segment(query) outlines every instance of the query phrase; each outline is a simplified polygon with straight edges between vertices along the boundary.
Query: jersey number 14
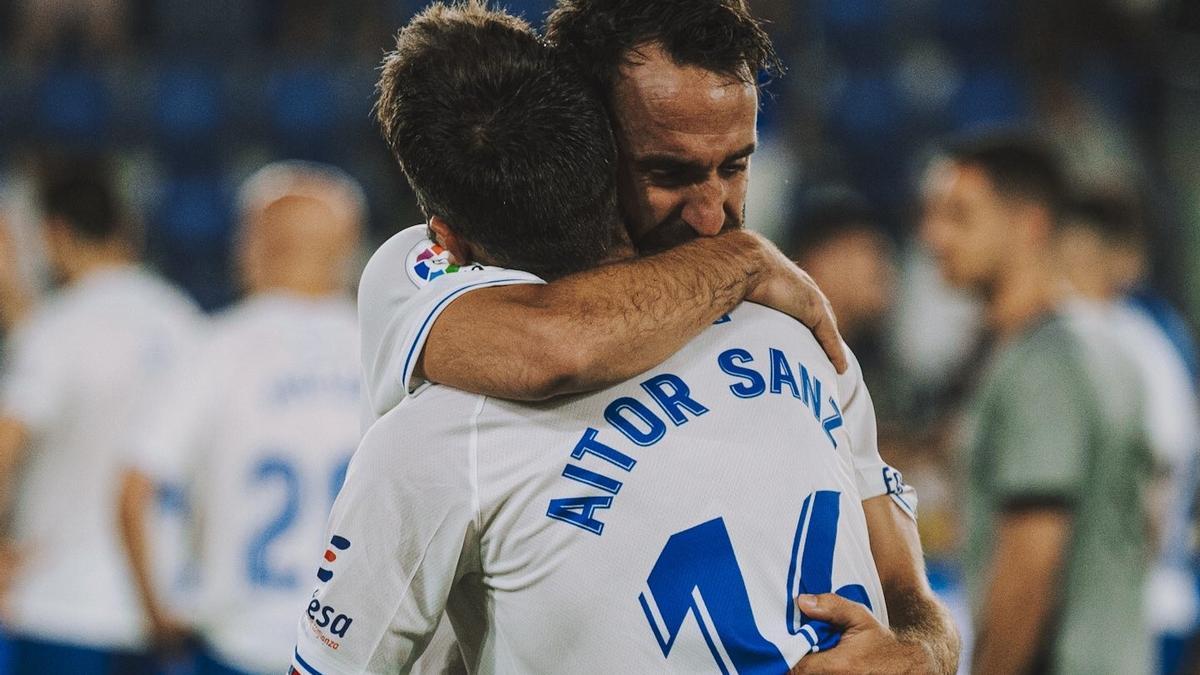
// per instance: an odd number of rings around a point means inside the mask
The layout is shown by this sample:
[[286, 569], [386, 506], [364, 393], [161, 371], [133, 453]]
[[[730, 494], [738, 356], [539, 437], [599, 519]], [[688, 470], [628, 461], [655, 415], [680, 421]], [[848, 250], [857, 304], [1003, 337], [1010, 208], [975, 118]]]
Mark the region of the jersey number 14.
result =
[[[668, 656], [688, 615], [693, 614], [715, 662], [723, 673], [786, 673], [790, 667], [775, 644], [764, 637], [755, 622], [748, 593], [724, 519], [719, 517], [670, 536], [647, 580], [650, 598], [643, 592], [638, 598], [664, 656]], [[787, 582], [786, 617], [788, 633], [805, 638], [810, 652], [828, 649], [836, 645], [841, 635], [830, 624], [805, 616], [794, 605], [796, 595], [832, 592], [832, 570], [840, 508], [840, 492], [817, 491], [804, 500], [795, 534]], [[857, 583], [839, 587], [835, 593], [871, 607], [865, 588]]]

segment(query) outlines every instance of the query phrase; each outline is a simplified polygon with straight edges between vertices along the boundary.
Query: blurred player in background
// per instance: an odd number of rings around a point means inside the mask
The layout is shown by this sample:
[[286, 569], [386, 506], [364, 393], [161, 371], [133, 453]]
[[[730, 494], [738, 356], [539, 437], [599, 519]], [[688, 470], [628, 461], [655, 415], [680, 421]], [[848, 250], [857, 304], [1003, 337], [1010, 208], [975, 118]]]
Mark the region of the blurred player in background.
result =
[[1176, 645], [1194, 631], [1197, 618], [1196, 584], [1192, 580], [1191, 512], [1196, 493], [1196, 465], [1200, 439], [1200, 412], [1193, 374], [1188, 365], [1189, 354], [1182, 352], [1146, 306], [1131, 295], [1145, 280], [1147, 233], [1134, 198], [1115, 192], [1098, 192], [1073, 199], [1058, 241], [1066, 275], [1076, 294], [1072, 312], [1088, 331], [1112, 333], [1135, 364], [1147, 399], [1146, 430], [1156, 462], [1156, 478], [1150, 506], [1159, 552], [1151, 577], [1147, 602], [1148, 616], [1154, 633], [1165, 636], [1162, 672], [1174, 672], [1180, 649]]
[[286, 669], [294, 638], [295, 615], [305, 604], [312, 573], [308, 561], [320, 553], [326, 519], [359, 436], [358, 340], [354, 308], [348, 293], [366, 206], [360, 187], [340, 170], [315, 164], [277, 163], [261, 169], [242, 186], [238, 262], [247, 298], [214, 321], [188, 378], [178, 383], [149, 432], [138, 442], [139, 458], [126, 481], [121, 512], [144, 606], [161, 640], [173, 640], [189, 617], [173, 617], [153, 580], [146, 542], [146, 495], [155, 480], [182, 483], [197, 529], [199, 587], [191, 619], [206, 648], [198, 663], [201, 674], [278, 673]]
[[49, 170], [42, 192], [45, 241], [53, 266], [64, 286], [18, 326], [10, 344], [0, 403], [0, 518], [5, 558], [4, 624], [15, 637], [14, 673], [137, 673], [149, 664], [136, 654], [145, 647], [145, 632], [129, 570], [119, 545], [115, 500], [121, 463], [131, 441], [194, 339], [199, 314], [182, 294], [137, 266], [138, 243], [102, 163], [74, 162]]
[[793, 257], [812, 277], [828, 298], [837, 317], [839, 331], [861, 361], [883, 324], [883, 320], [893, 305], [896, 291], [895, 248], [881, 227], [877, 215], [863, 197], [845, 188], [824, 188], [807, 195], [802, 216], [795, 225], [789, 249]]
[[981, 296], [994, 349], [979, 377], [968, 424], [968, 536], [965, 571], [978, 629], [972, 669], [979, 673], [1146, 673], [1151, 665], [1143, 599], [1149, 548], [1145, 499], [1150, 467], [1139, 376], [1118, 345], [1105, 333], [1084, 334], [1063, 314], [1062, 267], [1053, 247], [1066, 204], [1065, 181], [1054, 157], [1034, 141], [1019, 137], [995, 136], [968, 139], [952, 145], [927, 171], [923, 234], [948, 282]]
[[792, 230], [788, 249], [793, 259], [810, 274], [828, 298], [837, 318], [839, 330], [861, 365], [881, 425], [897, 417], [892, 400], [896, 394], [889, 386], [891, 380], [883, 340], [888, 317], [895, 303], [897, 291], [897, 274], [894, 245], [882, 229], [878, 216], [864, 197], [848, 189], [830, 186], [813, 190], [804, 196], [801, 208]]

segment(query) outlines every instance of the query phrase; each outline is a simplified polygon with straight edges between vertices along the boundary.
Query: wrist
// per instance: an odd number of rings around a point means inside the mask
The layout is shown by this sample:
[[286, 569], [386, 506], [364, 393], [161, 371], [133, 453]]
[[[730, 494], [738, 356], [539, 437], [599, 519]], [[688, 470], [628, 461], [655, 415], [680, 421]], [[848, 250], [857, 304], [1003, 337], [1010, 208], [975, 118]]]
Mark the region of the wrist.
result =
[[760, 234], [746, 229], [740, 229], [722, 233], [713, 239], [726, 247], [731, 261], [742, 272], [745, 283], [745, 297], [749, 297], [760, 291], [771, 278], [778, 254], [777, 250], [771, 242]]
[[898, 646], [896, 657], [896, 664], [903, 664], [899, 673], [906, 675], [920, 675], [945, 672], [945, 668], [936, 657], [932, 649], [925, 641], [914, 636], [905, 636], [895, 635]]

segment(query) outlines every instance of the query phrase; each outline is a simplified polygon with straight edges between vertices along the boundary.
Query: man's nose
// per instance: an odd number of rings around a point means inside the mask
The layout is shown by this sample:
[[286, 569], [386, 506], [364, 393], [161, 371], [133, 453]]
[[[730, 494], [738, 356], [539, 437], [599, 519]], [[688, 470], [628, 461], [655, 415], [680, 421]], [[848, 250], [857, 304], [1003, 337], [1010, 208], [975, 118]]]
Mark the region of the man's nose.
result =
[[683, 220], [701, 236], [714, 236], [720, 232], [725, 222], [724, 204], [726, 196], [725, 186], [718, 178], [714, 177], [694, 186], [691, 190], [681, 214]]

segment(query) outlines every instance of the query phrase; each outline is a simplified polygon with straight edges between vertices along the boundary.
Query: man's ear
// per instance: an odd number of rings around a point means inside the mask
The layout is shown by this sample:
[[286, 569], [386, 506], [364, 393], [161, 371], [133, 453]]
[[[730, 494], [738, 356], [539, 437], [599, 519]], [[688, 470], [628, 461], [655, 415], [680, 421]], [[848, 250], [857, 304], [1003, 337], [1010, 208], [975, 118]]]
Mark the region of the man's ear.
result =
[[438, 216], [434, 216], [430, 219], [429, 227], [433, 234], [435, 242], [450, 252], [454, 264], [464, 265], [472, 262], [472, 252], [469, 244], [455, 233], [452, 227], [445, 221]]

